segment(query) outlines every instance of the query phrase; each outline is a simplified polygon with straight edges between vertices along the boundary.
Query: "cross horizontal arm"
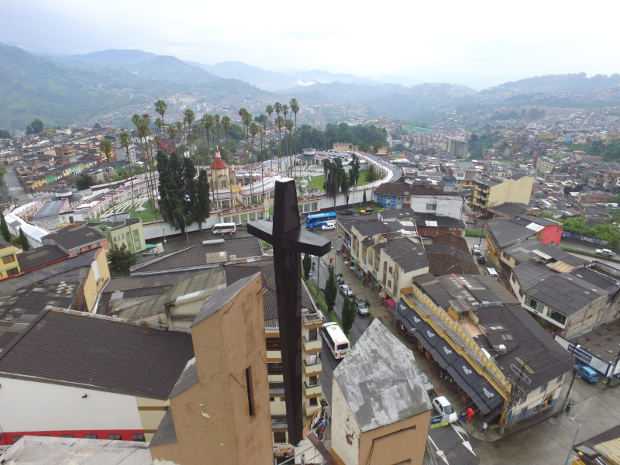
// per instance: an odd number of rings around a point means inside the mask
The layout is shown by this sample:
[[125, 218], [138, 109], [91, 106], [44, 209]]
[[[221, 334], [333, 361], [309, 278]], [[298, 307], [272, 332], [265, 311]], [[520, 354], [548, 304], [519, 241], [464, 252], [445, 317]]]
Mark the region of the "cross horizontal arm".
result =
[[289, 232], [279, 237], [274, 237], [273, 232], [273, 223], [269, 221], [260, 220], [247, 223], [247, 229], [249, 233], [271, 244], [275, 247], [279, 246], [283, 248], [292, 250], [296, 252], [306, 253], [317, 256], [324, 256], [331, 248], [331, 241], [321, 236], [302, 229], [297, 229]]

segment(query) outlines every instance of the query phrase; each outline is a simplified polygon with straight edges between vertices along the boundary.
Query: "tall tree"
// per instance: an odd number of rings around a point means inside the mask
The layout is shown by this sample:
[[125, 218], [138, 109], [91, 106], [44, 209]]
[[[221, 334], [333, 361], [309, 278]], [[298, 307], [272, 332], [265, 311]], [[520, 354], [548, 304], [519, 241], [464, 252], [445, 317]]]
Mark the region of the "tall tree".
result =
[[127, 161], [129, 164], [129, 169], [131, 192], [131, 208], [132, 212], [135, 208], [134, 201], [134, 171], [133, 162], [131, 159], [129, 150], [130, 142], [130, 137], [128, 133], [123, 129], [120, 134], [120, 145], [125, 149]]
[[[299, 104], [296, 98], [292, 98], [289, 103], [290, 109], [294, 116], [294, 132], [296, 136], [297, 128], [297, 113], [298, 113], [300, 109]], [[293, 137], [292, 140], [293, 144], [292, 148], [292, 152], [295, 153], [297, 152], [297, 148], [295, 143], [296, 137]]]
[[302, 260], [303, 267], [304, 279], [308, 281], [311, 269], [312, 261], [310, 254], [305, 253], [307, 254], [304, 254], [303, 261]]
[[162, 125], [165, 125], [165, 114], [167, 110], [167, 104], [164, 100], [160, 99], [159, 99], [154, 103], [155, 110], [160, 116], [162, 123]]
[[129, 274], [131, 266], [136, 263], [136, 258], [127, 248], [124, 243], [120, 248], [115, 245], [114, 244], [108, 253], [108, 259], [110, 270], [116, 273], [121, 274]]
[[325, 299], [329, 312], [333, 311], [336, 299], [337, 293], [337, 288], [334, 271], [334, 267], [330, 265], [329, 270], [329, 274], [326, 283], [324, 291]]
[[155, 208], [157, 201], [155, 180], [154, 177], [154, 162], [152, 154], [152, 147], [150, 141], [150, 119], [148, 114], [140, 115], [134, 114], [132, 118], [140, 143], [141, 149], [145, 164], [146, 172], [145, 176], [147, 187], [147, 194], [153, 205]]
[[224, 135], [224, 143], [226, 143], [229, 132], [231, 128], [231, 121], [230, 117], [224, 115], [221, 119], [221, 123]]
[[110, 163], [111, 159], [112, 149], [112, 144], [110, 140], [106, 138], [105, 138], [101, 140], [100, 145], [100, 150], [103, 154], [105, 158], [106, 162]]
[[207, 171], [204, 168], [199, 171], [197, 186], [197, 194], [195, 204], [194, 219], [199, 225], [199, 229], [202, 229], [202, 223], [210, 216], [210, 206], [209, 187]]
[[19, 245], [19, 246], [23, 251], [27, 251], [30, 249], [30, 245], [22, 229], [20, 227], [17, 241]]
[[346, 171], [342, 170], [339, 177], [340, 179], [340, 191], [344, 194], [346, 202], [347, 207], [348, 206], [349, 200], [349, 193], [351, 185], [351, 181], [349, 176]]
[[206, 136], [206, 140], [208, 149], [208, 153], [210, 153], [210, 148], [212, 144], [211, 136], [213, 127], [214, 127], [215, 121], [213, 116], [209, 114], [205, 114], [202, 119], [202, 123], [205, 130]]
[[11, 235], [8, 228], [5, 218], [1, 211], [0, 212], [0, 234], [2, 237], [6, 242], [10, 242], [11, 240]]
[[189, 150], [189, 139], [191, 132], [193, 123], [195, 119], [195, 114], [193, 110], [189, 108], [184, 111], [183, 116], [183, 123], [186, 129], [186, 144]]
[[356, 314], [355, 304], [351, 298], [345, 297], [342, 309], [342, 328], [346, 335], [350, 335], [349, 334], [352, 328], [355, 320]]
[[27, 126], [26, 130], [26, 134], [30, 135], [34, 135], [39, 134], [43, 132], [44, 126], [43, 122], [38, 118], [36, 118]]

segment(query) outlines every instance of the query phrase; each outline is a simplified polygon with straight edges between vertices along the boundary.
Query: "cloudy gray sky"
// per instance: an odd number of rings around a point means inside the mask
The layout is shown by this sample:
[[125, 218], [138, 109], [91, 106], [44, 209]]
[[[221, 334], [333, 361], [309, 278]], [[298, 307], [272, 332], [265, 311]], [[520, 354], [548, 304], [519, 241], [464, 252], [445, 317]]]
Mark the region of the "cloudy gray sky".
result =
[[620, 72], [618, 23], [620, 4], [619, 0], [596, 0], [589, 2], [545, 0], [385, 0], [374, 2], [359, 0], [322, 0], [304, 1], [282, 0], [104, 0], [0, 0], [0, 41], [47, 53], [79, 53], [112, 48], [137, 48], [205, 63], [236, 60], [272, 69], [320, 69], [377, 77], [381, 76], [404, 77], [412, 81], [448, 81], [480, 87], [506, 80], [551, 73], [584, 72], [591, 74]]

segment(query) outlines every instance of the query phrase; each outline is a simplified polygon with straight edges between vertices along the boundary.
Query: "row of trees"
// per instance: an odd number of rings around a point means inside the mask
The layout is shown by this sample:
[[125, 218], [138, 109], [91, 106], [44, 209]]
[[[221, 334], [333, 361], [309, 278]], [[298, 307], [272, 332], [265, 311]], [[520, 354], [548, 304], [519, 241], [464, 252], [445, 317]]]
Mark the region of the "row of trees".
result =
[[201, 228], [204, 221], [208, 218], [210, 210], [209, 187], [207, 173], [204, 169], [201, 169], [196, 179], [196, 169], [191, 158], [185, 157], [180, 157], [175, 153], [168, 155], [160, 150], [157, 155], [157, 168], [159, 176], [159, 207], [162, 217], [165, 221], [185, 234], [187, 227], [194, 223], [198, 223]]
[[[348, 335], [354, 323], [357, 312], [355, 301], [347, 296], [344, 296], [344, 300], [343, 302], [341, 323], [343, 331]], [[338, 291], [334, 271], [334, 267], [330, 265], [328, 278], [325, 285], [324, 294], [329, 313], [333, 312]]]
[[[351, 188], [357, 185], [360, 177], [360, 162], [357, 156], [353, 153], [351, 165], [348, 173], [344, 168], [340, 159], [331, 160], [327, 159], [323, 161], [324, 180], [324, 187], [327, 196], [333, 198], [335, 207], [336, 202], [336, 197], [341, 192], [345, 197], [347, 206], [349, 201], [349, 193]], [[370, 183], [380, 179], [380, 175], [374, 165], [371, 165], [368, 171], [366, 182]]]
[[295, 131], [294, 138], [294, 144], [300, 148], [313, 148], [324, 150], [332, 148], [333, 144], [338, 142], [349, 143], [358, 146], [360, 150], [365, 151], [374, 152], [380, 148], [387, 145], [387, 133], [385, 129], [377, 127], [373, 125], [356, 125], [352, 126], [345, 123], [338, 124], [328, 124], [324, 131], [307, 125], [302, 125]]

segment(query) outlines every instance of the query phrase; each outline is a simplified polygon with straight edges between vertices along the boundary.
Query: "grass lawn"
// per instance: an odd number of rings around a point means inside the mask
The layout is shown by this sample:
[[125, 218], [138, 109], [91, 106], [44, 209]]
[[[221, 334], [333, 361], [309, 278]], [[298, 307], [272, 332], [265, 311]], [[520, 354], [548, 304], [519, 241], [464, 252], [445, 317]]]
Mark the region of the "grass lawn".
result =
[[368, 184], [368, 178], [369, 170], [361, 170], [359, 173], [359, 177], [357, 182], [357, 186], [361, 186], [367, 184]]
[[130, 217], [135, 218], [141, 219], [143, 223], [145, 223], [161, 219], [161, 216], [159, 210], [155, 209], [151, 201], [150, 200], [146, 202], [141, 206], [145, 209], [143, 210], [139, 210], [137, 209], [130, 211]]
[[324, 175], [319, 175], [321, 176], [315, 176], [310, 178], [310, 180], [308, 188], [312, 190], [317, 190], [324, 191], [324, 179], [325, 179]]

